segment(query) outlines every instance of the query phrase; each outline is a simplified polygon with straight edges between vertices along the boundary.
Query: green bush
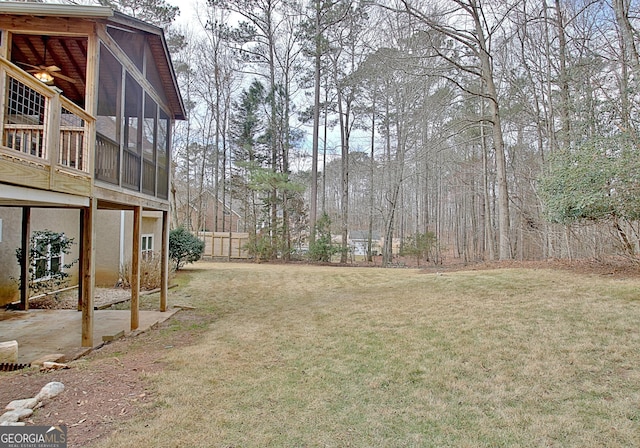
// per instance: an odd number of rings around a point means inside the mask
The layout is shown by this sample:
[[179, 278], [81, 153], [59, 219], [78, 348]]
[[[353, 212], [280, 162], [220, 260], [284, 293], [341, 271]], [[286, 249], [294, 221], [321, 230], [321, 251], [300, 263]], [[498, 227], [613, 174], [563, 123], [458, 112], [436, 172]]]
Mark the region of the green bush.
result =
[[437, 241], [435, 233], [428, 231], [424, 233], [417, 233], [413, 236], [406, 237], [402, 243], [400, 249], [400, 256], [414, 256], [416, 260], [419, 267], [422, 259], [429, 261], [431, 251], [436, 247], [436, 243]]
[[205, 243], [182, 227], [180, 227], [171, 231], [169, 237], [169, 257], [174, 264], [175, 270], [178, 270], [186, 264], [198, 261], [201, 257], [204, 251]]
[[315, 228], [315, 241], [309, 246], [309, 257], [311, 261], [324, 262], [330, 262], [333, 255], [340, 253], [341, 248], [332, 244], [331, 233], [331, 221], [328, 215], [325, 212], [316, 223]]
[[276, 250], [270, 237], [267, 231], [264, 233], [260, 232], [253, 236], [250, 236], [248, 241], [244, 248], [254, 260], [258, 262], [271, 260], [276, 258]]

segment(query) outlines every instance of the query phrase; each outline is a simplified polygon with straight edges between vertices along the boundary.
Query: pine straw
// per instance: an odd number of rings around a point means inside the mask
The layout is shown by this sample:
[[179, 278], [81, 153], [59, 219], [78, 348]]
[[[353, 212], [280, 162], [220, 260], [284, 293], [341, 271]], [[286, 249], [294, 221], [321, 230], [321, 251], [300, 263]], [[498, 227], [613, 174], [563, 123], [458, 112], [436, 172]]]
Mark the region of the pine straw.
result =
[[639, 279], [622, 280], [550, 270], [510, 269], [425, 275], [413, 270], [199, 263], [190, 273], [191, 283], [173, 293], [172, 301], [196, 307], [211, 317], [212, 325], [194, 345], [169, 352], [164, 360], [168, 368], [152, 377], [159, 398], [144, 417], [135, 420], [98, 446], [127, 448], [132, 446], [177, 447], [207, 446], [224, 447], [306, 446], [310, 447], [509, 446], [615, 447], [640, 446], [640, 359], [638, 323], [640, 319]]
[[[74, 288], [61, 292], [56, 292], [44, 295], [38, 298], [30, 299], [29, 304], [31, 309], [78, 309], [78, 289]], [[118, 303], [131, 297], [131, 293], [130, 289], [118, 288], [96, 288], [94, 296], [94, 307], [103, 307], [114, 303]]]

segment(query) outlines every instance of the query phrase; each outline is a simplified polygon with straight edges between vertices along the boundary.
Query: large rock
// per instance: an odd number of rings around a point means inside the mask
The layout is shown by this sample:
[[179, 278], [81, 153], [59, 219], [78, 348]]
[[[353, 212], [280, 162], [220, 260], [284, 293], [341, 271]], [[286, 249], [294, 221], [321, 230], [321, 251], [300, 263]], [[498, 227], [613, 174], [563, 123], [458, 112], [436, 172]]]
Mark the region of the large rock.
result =
[[14, 400], [9, 403], [5, 408], [7, 410], [13, 410], [29, 408], [27, 409], [33, 409], [37, 406], [40, 401], [36, 398], [30, 398], [28, 399]]
[[54, 370], [65, 369], [69, 369], [69, 366], [66, 364], [54, 362], [46, 361], [41, 365], [41, 370]]
[[13, 423], [17, 422], [22, 419], [30, 417], [33, 413], [33, 409], [22, 408], [24, 409], [18, 409], [9, 411], [0, 416], [0, 424], [7, 423]]
[[65, 355], [61, 353], [57, 353], [55, 354], [49, 354], [41, 357], [31, 362], [31, 366], [41, 366], [45, 362], [61, 362], [65, 357]]
[[18, 359], [18, 342], [14, 340], [12, 341], [0, 342], [0, 363], [17, 363]]
[[36, 396], [35, 398], [38, 400], [53, 398], [60, 394], [60, 393], [64, 391], [64, 384], [59, 382], [51, 382], [46, 384]]

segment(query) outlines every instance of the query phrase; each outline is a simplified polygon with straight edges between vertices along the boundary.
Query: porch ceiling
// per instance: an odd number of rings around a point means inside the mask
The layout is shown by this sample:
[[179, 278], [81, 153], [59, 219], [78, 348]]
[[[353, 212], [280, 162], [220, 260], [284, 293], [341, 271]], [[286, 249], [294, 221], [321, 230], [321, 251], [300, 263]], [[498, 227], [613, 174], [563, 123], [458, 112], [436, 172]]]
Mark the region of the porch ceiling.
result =
[[61, 89], [66, 97], [84, 109], [86, 83], [87, 39], [82, 37], [50, 36], [24, 34], [12, 34], [11, 61], [24, 70], [32, 72], [42, 66], [56, 66], [61, 70], [52, 72], [54, 78], [53, 85]]

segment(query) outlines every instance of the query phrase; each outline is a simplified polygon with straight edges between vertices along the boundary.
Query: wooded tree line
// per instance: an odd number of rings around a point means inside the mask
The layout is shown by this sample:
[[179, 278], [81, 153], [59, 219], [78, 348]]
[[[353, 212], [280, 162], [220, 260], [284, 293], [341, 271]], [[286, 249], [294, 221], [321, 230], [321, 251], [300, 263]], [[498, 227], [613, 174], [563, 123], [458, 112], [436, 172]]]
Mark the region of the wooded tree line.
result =
[[176, 69], [190, 118], [176, 127], [173, 186], [174, 222], [193, 230], [230, 231], [230, 221], [205, 221], [206, 213], [235, 210], [250, 236], [253, 254], [266, 258], [288, 258], [295, 250], [315, 243], [315, 225], [325, 213], [331, 221], [331, 234], [342, 236], [342, 262], [347, 261], [346, 243], [349, 232], [357, 230], [384, 238], [383, 260], [388, 264], [402, 241], [416, 241], [426, 234], [436, 243], [429, 256], [436, 263], [450, 256], [466, 261], [574, 257], [636, 256], [639, 247], [640, 181], [638, 122], [640, 63], [637, 32], [640, 4], [632, 0], [209, 0], [199, 8], [199, 21], [180, 31], [185, 44], [174, 52]]

